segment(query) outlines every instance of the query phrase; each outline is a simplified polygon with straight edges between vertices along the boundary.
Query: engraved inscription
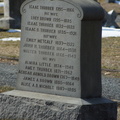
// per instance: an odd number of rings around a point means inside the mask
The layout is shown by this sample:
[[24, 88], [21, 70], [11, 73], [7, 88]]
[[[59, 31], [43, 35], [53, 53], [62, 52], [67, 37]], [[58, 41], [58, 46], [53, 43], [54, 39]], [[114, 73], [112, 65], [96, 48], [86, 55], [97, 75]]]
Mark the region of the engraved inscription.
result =
[[80, 21], [81, 23], [79, 16], [78, 18], [78, 14], [81, 14], [79, 9], [74, 5], [70, 2], [61, 1], [41, 0], [42, 1], [36, 0], [33, 1], [27, 4], [23, 3], [23, 8], [20, 9], [22, 10], [26, 10], [26, 12], [22, 11], [22, 38], [21, 45], [20, 60], [20, 64], [18, 74], [18, 80], [17, 87], [20, 89], [39, 92], [52, 94], [59, 95], [78, 97], [80, 96]]

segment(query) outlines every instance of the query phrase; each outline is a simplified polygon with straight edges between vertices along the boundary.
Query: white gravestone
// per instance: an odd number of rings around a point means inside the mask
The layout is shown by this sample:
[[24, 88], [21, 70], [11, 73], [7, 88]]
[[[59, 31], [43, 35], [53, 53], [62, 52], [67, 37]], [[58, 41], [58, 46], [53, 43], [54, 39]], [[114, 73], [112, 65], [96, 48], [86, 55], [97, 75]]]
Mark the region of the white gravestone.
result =
[[21, 48], [20, 63], [18, 81], [18, 87], [19, 89], [32, 91], [38, 92], [49, 93], [57, 95], [62, 95], [76, 97], [80, 97], [80, 41], [80, 25], [82, 14], [80, 10], [72, 4], [68, 2], [59, 1], [55, 1], [41, 0], [39, 3], [39, 0], [34, 0], [36, 1], [28, 1], [23, 4], [21, 8], [22, 18], [22, 37]]
[[[63, 1], [59, 0], [27, 0], [21, 5], [22, 23], [21, 28], [22, 30], [20, 54], [20, 60], [19, 71], [18, 76], [17, 89], [21, 90], [37, 92], [58, 95], [81, 98], [81, 96], [86, 97], [97, 97], [101, 95], [100, 72], [100, 45], [96, 46], [96, 44], [99, 44], [101, 39], [100, 35], [101, 25], [100, 27], [102, 15], [97, 13], [97, 9], [102, 12], [101, 7], [99, 10], [99, 6], [96, 2], [97, 7], [95, 7], [96, 11], [91, 10], [88, 15], [84, 8], [84, 4], [88, 4], [87, 1], [81, 3], [82, 9], [79, 4], [67, 0]], [[93, 1], [88, 2], [92, 5]], [[96, 15], [96, 18], [93, 14], [93, 11]], [[94, 34], [95, 38], [90, 34]], [[97, 27], [94, 29], [95, 25]]]

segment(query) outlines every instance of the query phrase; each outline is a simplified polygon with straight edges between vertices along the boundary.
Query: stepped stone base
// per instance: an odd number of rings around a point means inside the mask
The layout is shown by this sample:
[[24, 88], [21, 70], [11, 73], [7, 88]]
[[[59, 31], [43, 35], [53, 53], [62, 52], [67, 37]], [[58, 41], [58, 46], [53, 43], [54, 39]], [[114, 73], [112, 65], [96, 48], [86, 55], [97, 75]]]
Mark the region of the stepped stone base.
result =
[[3, 119], [12, 120], [117, 120], [117, 103], [104, 98], [84, 99], [67, 97], [45, 94], [30, 92], [15, 90], [12, 91], [0, 94], [0, 119], [5, 120]]

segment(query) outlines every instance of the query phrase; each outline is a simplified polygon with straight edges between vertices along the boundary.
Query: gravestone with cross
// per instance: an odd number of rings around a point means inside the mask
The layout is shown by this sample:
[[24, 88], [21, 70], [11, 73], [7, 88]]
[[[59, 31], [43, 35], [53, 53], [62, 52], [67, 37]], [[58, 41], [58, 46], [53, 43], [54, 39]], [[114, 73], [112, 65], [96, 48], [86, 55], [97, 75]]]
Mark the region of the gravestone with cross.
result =
[[112, 10], [108, 12], [105, 11], [105, 15], [104, 22], [103, 26], [106, 27], [112, 27], [119, 28], [118, 24], [116, 23], [117, 13], [113, 10]]
[[21, 19], [20, 8], [21, 4], [26, 0], [4, 0], [4, 17], [0, 19], [0, 28], [5, 29], [16, 28], [20, 28], [21, 26]]

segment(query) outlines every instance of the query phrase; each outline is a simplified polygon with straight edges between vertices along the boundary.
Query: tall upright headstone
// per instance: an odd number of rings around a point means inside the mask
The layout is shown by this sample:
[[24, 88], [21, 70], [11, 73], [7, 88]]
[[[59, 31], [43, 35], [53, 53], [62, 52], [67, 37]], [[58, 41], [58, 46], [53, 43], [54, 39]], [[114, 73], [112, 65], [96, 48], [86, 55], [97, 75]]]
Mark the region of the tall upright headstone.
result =
[[0, 28], [6, 29], [15, 28], [20, 28], [21, 26], [21, 19], [20, 8], [21, 4], [26, 0], [4, 0], [4, 17], [0, 19]]
[[[56, 95], [61, 95], [75, 97], [80, 98], [93, 97], [100, 97], [101, 95], [101, 36], [101, 20], [103, 17], [103, 10], [96, 3], [96, 6], [92, 6], [91, 10], [83, 9], [85, 8], [79, 7], [89, 4], [86, 2], [81, 1], [79, 6], [69, 1], [56, 1], [42, 0], [40, 1], [36, 0], [34, 1], [25, 1], [21, 8], [22, 18], [22, 36], [21, 47], [20, 62], [18, 80], [17, 87], [18, 89], [32, 91], [37, 92], [48, 93]], [[98, 12], [93, 10], [94, 9], [98, 9]], [[88, 2], [91, 4], [92, 5], [92, 2]]]
[[[97, 2], [90, 0], [27, 0], [21, 5], [22, 20], [22, 24], [21, 28], [22, 30], [21, 39], [20, 56], [17, 86], [17, 90], [5, 93], [1, 97], [1, 102], [2, 109], [6, 109], [4, 113], [0, 113], [3, 117], [7, 116], [7, 119], [11, 118], [16, 119], [24, 119], [41, 120], [39, 119], [48, 120], [116, 120], [116, 103], [101, 97], [101, 32], [102, 20], [104, 16], [104, 12]], [[12, 102], [13, 104], [9, 104]]]

